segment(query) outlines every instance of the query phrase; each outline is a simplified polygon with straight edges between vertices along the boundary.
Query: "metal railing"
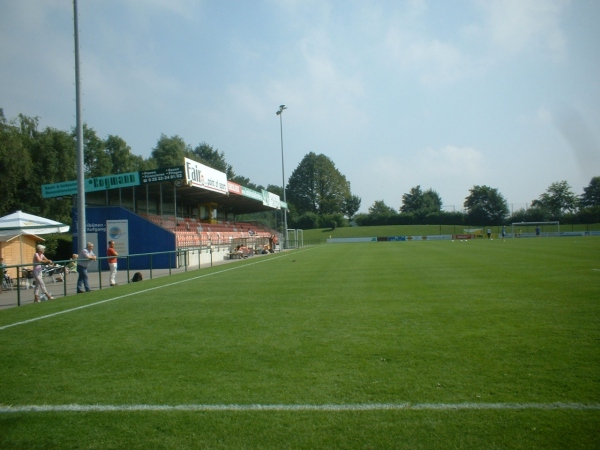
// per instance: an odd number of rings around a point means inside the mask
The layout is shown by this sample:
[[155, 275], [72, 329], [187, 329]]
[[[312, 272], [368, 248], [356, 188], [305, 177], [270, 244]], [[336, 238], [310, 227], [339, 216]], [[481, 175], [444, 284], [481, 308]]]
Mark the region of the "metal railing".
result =
[[[127, 274], [127, 283], [131, 283], [131, 273], [138, 270], [149, 273], [149, 279], [153, 279], [155, 273], [160, 270], [164, 270], [166, 275], [172, 275], [174, 271], [181, 272], [186, 272], [190, 269], [202, 269], [201, 252], [209, 256], [211, 260], [205, 264], [209, 267], [213, 267], [213, 247], [190, 247], [181, 249], [169, 251], [135, 254], [117, 257], [119, 265], [124, 265], [126, 269], [119, 272]], [[26, 264], [4, 265], [3, 270], [16, 269], [17, 273], [16, 278], [12, 278], [11, 290], [17, 290], [17, 306], [21, 306], [21, 291], [31, 288], [35, 280], [28, 274], [33, 267], [33, 263]], [[63, 295], [68, 296], [68, 281], [69, 273], [67, 269], [67, 265], [77, 260], [54, 260], [52, 265], [43, 264], [47, 273], [43, 278], [45, 284], [51, 276], [54, 283], [56, 277], [61, 279]], [[98, 288], [102, 289], [102, 278], [103, 272], [102, 261], [113, 257], [97, 257], [96, 261], [89, 263], [98, 265], [92, 270], [88, 270], [89, 275], [97, 274]], [[162, 263], [160, 268], [154, 267], [154, 258], [160, 255], [173, 255], [168, 258], [169, 262], [167, 269]], [[132, 259], [148, 258], [146, 269], [132, 269]], [[193, 265], [189, 264], [190, 260], [190, 254], [198, 253], [197, 264]], [[133, 266], [140, 266], [139, 261]], [[73, 276], [78, 272], [70, 272]]]

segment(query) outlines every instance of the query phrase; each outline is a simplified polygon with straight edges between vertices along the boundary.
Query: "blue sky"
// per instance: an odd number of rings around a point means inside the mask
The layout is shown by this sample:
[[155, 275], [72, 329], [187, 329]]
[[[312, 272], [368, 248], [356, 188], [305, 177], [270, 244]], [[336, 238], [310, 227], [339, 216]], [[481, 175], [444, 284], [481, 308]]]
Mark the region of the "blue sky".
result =
[[[236, 173], [263, 185], [282, 183], [279, 117], [275, 114], [280, 104], [288, 105], [282, 116], [286, 180], [308, 152], [327, 154], [351, 183], [352, 193], [361, 197], [363, 213], [378, 199], [395, 208], [401, 207], [402, 195], [415, 186], [438, 191], [446, 208], [460, 210], [471, 187], [482, 184], [498, 189], [515, 211], [539, 197], [552, 182], [566, 180], [579, 195], [600, 169], [600, 0], [397, 0], [393, 1], [343, 0], [78, 0], [84, 120], [102, 138], [116, 134], [126, 141], [135, 155], [149, 156], [161, 134], [178, 135], [193, 147], [204, 141], [223, 152]], [[70, 130], [75, 124], [73, 8], [70, 0], [0, 1], [0, 106], [9, 120], [20, 113], [39, 117], [41, 126]]]

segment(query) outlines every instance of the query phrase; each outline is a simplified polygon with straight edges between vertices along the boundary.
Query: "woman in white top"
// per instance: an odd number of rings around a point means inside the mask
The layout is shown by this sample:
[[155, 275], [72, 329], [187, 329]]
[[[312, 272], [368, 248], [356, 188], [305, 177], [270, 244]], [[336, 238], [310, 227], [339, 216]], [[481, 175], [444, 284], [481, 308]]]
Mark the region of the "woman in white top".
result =
[[34, 256], [33, 261], [33, 276], [35, 281], [34, 294], [34, 302], [40, 302], [39, 294], [40, 290], [44, 293], [49, 300], [53, 300], [53, 298], [46, 288], [43, 280], [42, 273], [42, 264], [53, 264], [51, 260], [50, 260], [44, 255], [45, 247], [44, 245], [37, 245], [36, 249], [37, 251]]

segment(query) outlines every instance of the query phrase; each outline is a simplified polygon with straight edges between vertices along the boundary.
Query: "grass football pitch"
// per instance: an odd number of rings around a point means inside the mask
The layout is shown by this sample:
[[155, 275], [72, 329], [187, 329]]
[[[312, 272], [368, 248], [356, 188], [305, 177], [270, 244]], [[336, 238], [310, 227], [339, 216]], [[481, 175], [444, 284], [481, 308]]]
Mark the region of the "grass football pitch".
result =
[[506, 240], [394, 242], [320, 245], [36, 304], [0, 311], [0, 448], [146, 449], [151, 448], [511, 448], [598, 448], [600, 441], [600, 237]]

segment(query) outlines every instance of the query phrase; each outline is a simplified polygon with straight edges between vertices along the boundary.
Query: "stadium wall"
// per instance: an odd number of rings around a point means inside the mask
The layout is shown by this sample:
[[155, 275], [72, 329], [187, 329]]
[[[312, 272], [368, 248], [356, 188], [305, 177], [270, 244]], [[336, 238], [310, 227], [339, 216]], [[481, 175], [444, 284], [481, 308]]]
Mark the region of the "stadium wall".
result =
[[[86, 212], [86, 233], [87, 241], [94, 243], [94, 253], [99, 257], [106, 257], [106, 252], [109, 240], [114, 240], [116, 249], [120, 256], [171, 251], [176, 250], [175, 234], [162, 228], [122, 207], [87, 207]], [[154, 269], [164, 269], [176, 267], [175, 255], [165, 255], [153, 255], [151, 261], [149, 256], [140, 256], [130, 259], [130, 270], [136, 270], [150, 269], [150, 263]], [[80, 254], [85, 244], [80, 245], [78, 241], [77, 216], [77, 211], [73, 209], [72, 217], [73, 243], [73, 253]], [[108, 270], [107, 260], [99, 260], [102, 270]], [[97, 264], [90, 265], [89, 271], [97, 270]], [[127, 267], [120, 266], [119, 270], [125, 270]], [[124, 264], [124, 260], [118, 260], [119, 264]]]

